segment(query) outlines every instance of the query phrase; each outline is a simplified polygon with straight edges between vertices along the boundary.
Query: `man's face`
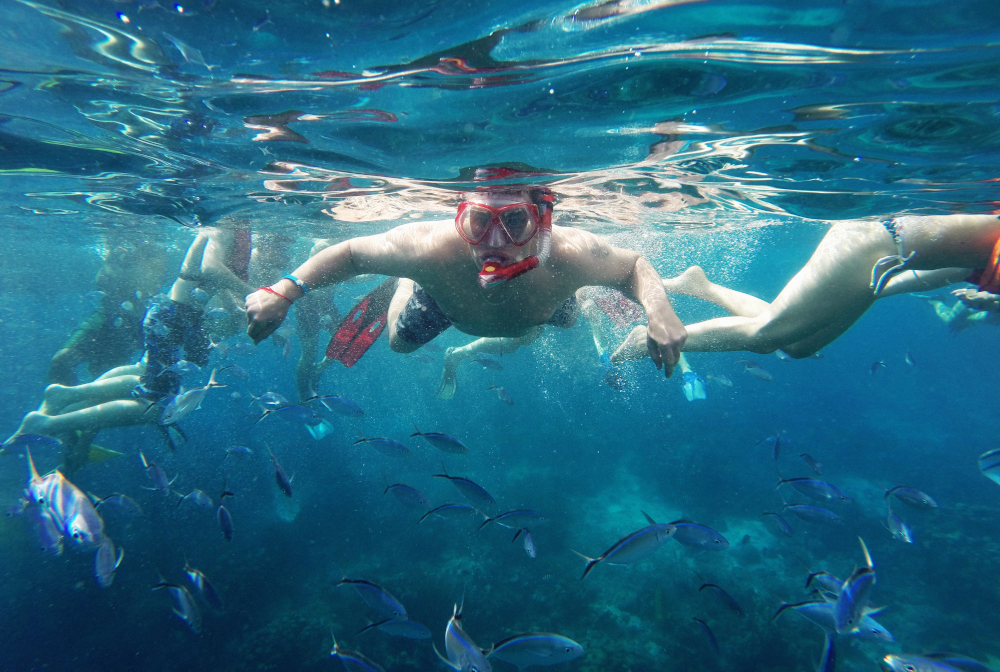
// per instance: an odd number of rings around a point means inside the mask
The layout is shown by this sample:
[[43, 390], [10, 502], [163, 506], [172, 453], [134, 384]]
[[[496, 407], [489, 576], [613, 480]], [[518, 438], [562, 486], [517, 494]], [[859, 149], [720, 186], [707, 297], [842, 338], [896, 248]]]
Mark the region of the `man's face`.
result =
[[[470, 252], [477, 269], [481, 268], [487, 262], [497, 263], [502, 266], [507, 266], [527, 258], [537, 253], [537, 232], [528, 243], [520, 246], [513, 244], [502, 226], [493, 224], [483, 240], [477, 245], [469, 245]], [[531, 203], [527, 195], [511, 193], [507, 194], [483, 193], [468, 196], [468, 201], [485, 205], [494, 208], [521, 203]]]

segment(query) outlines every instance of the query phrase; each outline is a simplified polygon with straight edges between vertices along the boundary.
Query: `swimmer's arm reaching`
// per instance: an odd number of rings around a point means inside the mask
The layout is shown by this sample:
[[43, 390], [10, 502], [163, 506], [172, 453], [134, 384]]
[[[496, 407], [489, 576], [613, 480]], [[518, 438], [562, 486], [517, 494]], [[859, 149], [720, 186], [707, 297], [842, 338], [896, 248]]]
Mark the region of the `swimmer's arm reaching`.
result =
[[[415, 241], [425, 241], [427, 250], [434, 247], [433, 225], [422, 223], [404, 225], [382, 234], [351, 239], [323, 249], [304, 263], [292, 273], [311, 290], [343, 282], [361, 274], [370, 273], [399, 277], [413, 277], [425, 260]], [[257, 343], [266, 338], [284, 321], [292, 302], [302, 296], [302, 290], [290, 280], [282, 279], [270, 287], [287, 299], [262, 289], [249, 294], [246, 299], [248, 324], [247, 335]]]
[[579, 279], [581, 285], [601, 285], [617, 289], [642, 305], [648, 318], [647, 347], [650, 355], [658, 369], [664, 369], [666, 376], [670, 376], [680, 357], [680, 353], [687, 336], [686, 329], [676, 315], [663, 288], [663, 280], [649, 262], [637, 252], [614, 247], [593, 234], [574, 229], [567, 231], [566, 241], [570, 257], [577, 256], [574, 266], [583, 274]]

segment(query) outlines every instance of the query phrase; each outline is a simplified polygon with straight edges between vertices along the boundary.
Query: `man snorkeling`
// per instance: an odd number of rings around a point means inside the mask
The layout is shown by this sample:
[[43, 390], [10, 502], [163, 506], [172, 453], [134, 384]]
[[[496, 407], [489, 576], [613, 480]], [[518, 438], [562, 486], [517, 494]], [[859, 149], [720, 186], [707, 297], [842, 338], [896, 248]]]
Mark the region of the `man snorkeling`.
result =
[[369, 273], [391, 276], [351, 311], [332, 340], [326, 356], [352, 366], [387, 326], [392, 350], [402, 353], [414, 352], [451, 326], [473, 336], [502, 338], [505, 352], [536, 339], [544, 324], [572, 326], [578, 312], [575, 291], [590, 284], [615, 288], [640, 303], [648, 316], [647, 352], [668, 377], [677, 363], [687, 333], [669, 303], [660, 276], [639, 253], [613, 247], [599, 237], [582, 230], [552, 225], [553, 193], [541, 186], [514, 185], [479, 189], [464, 194], [454, 221], [409, 223], [382, 234], [351, 239], [324, 249], [286, 277], [247, 296], [248, 335], [257, 343], [275, 331], [284, 320], [291, 305], [307, 291]]

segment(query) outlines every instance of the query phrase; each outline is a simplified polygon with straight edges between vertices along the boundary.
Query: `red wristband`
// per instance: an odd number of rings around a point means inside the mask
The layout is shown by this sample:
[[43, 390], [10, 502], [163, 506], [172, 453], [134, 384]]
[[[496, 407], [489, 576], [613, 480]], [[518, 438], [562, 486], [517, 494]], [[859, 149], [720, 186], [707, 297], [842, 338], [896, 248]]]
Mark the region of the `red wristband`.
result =
[[280, 293], [268, 286], [263, 286], [258, 288], [260, 290], [273, 294], [282, 298], [289, 302], [290, 304], [295, 303], [286, 296]]

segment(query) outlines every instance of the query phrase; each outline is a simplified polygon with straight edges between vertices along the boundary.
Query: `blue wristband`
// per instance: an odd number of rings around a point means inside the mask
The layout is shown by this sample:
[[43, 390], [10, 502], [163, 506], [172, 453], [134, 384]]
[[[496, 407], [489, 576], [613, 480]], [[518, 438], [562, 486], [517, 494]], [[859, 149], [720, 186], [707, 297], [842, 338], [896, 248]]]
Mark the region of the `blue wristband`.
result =
[[287, 274], [282, 277], [291, 281], [297, 286], [299, 287], [303, 294], [303, 295], [308, 292], [308, 288], [306, 284], [301, 280], [295, 276], [290, 274]]

